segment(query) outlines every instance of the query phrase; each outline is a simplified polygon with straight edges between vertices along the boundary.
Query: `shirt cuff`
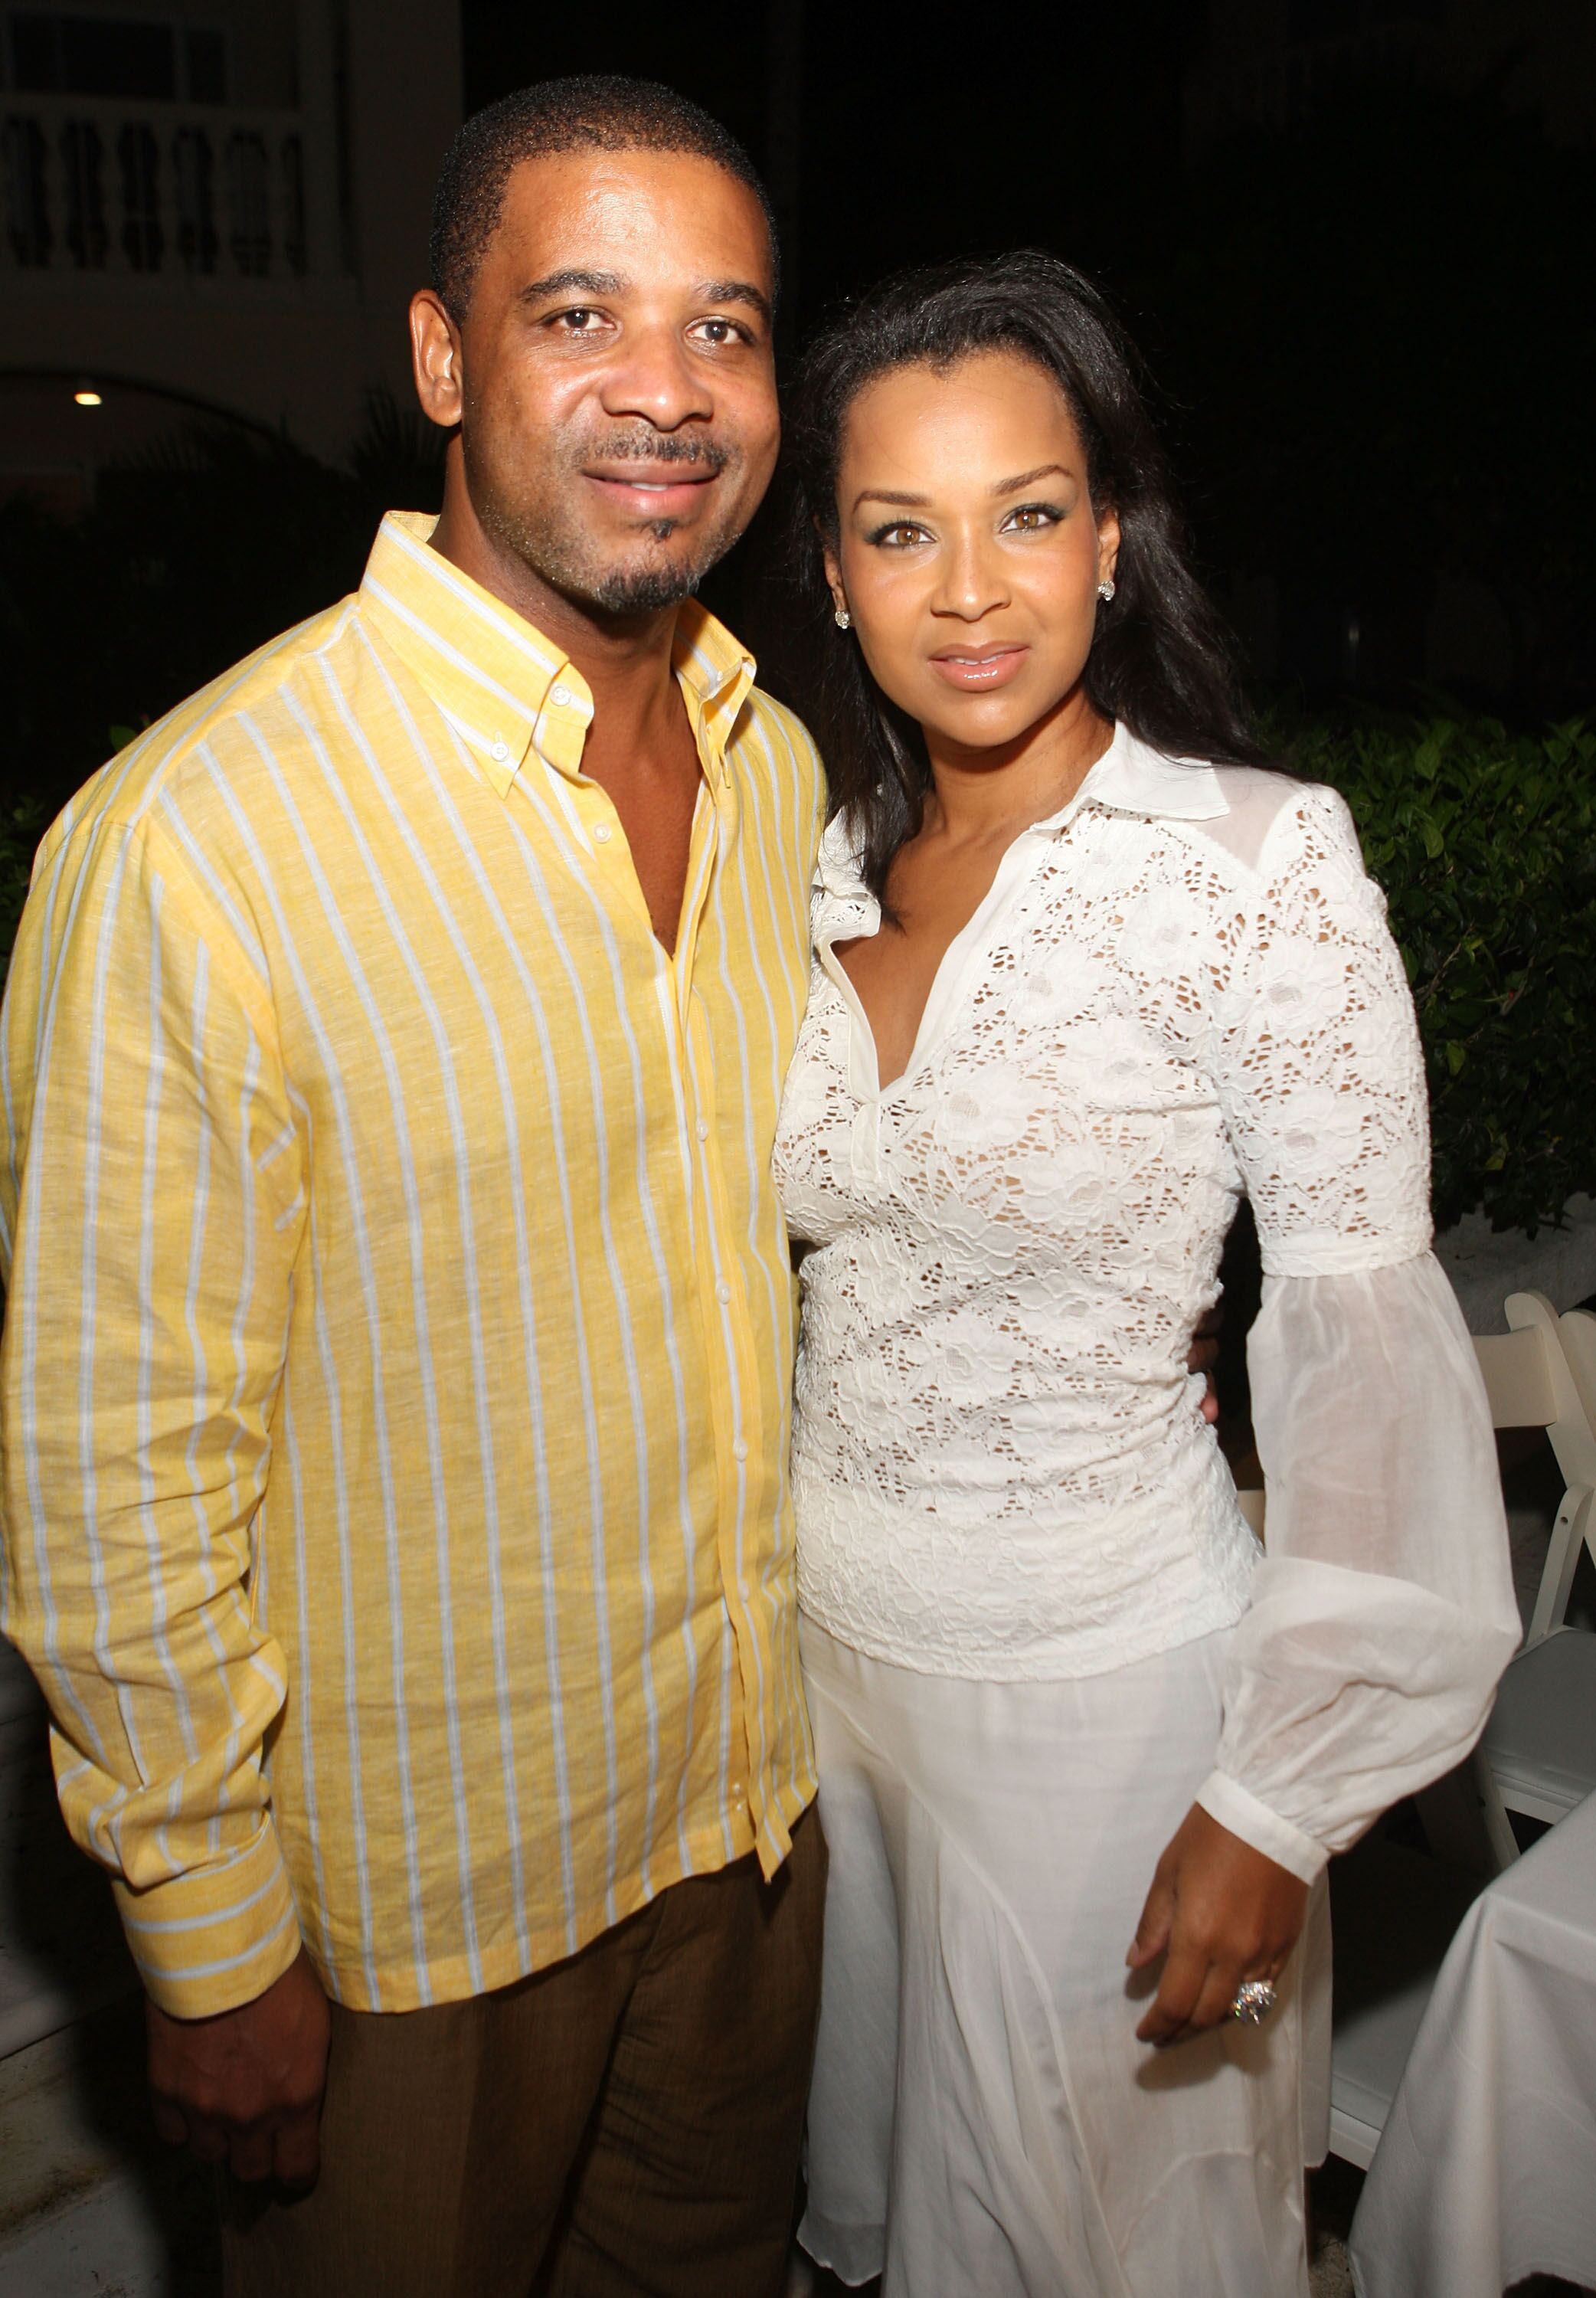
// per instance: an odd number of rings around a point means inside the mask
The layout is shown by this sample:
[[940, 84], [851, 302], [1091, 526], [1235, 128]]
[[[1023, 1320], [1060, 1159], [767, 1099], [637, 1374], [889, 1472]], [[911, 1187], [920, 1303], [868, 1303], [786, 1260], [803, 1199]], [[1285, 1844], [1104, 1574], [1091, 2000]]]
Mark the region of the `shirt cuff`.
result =
[[272, 1824], [266, 1819], [250, 1844], [219, 1862], [138, 1889], [113, 1878], [113, 1891], [134, 1961], [147, 1993], [161, 2009], [178, 2019], [198, 2019], [230, 2010], [260, 1997], [295, 1961], [302, 1943], [289, 1882]]
[[1328, 1851], [1315, 1839], [1279, 1815], [1228, 1774], [1215, 1770], [1199, 1790], [1195, 1800], [1220, 1824], [1309, 1885], [1315, 1882], [1328, 1863]]

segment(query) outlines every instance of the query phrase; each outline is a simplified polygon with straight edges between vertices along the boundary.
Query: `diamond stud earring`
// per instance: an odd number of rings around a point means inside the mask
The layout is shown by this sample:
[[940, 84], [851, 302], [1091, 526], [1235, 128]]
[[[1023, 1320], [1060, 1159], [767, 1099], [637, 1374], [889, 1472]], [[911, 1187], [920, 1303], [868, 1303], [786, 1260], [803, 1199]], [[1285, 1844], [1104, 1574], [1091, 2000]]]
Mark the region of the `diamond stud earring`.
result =
[[851, 615], [846, 608], [837, 608], [834, 612], [834, 618], [837, 627], [840, 630], [846, 631], [851, 627]]
[[1106, 604], [1114, 598], [1116, 586], [1112, 578], [1107, 578], [1098, 583], [1097, 593], [1100, 600]]

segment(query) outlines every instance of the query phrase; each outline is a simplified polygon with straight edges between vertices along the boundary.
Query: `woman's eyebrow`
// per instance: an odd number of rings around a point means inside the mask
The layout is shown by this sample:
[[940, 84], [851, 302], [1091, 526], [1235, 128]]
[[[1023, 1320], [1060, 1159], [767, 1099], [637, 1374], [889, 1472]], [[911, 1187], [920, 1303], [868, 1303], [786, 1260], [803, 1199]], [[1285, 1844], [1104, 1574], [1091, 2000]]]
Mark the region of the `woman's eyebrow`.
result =
[[1052, 462], [995, 484], [991, 491], [994, 497], [1001, 497], [1033, 484], [1040, 479], [1054, 473], [1069, 479], [1074, 475], [1061, 463]]
[[931, 498], [924, 494], [891, 491], [881, 489], [865, 489], [856, 497], [853, 508], [856, 511], [865, 501], [874, 501], [897, 508], [917, 508], [926, 507]]
[[[994, 498], [1001, 498], [1027, 487], [1053, 473], [1068, 479], [1075, 476], [1063, 464], [1052, 462], [994, 484], [990, 491]], [[864, 502], [873, 501], [897, 508], [920, 508], [927, 506], [931, 499], [925, 494], [872, 488], [862, 491], [856, 498], [853, 508], [856, 511]]]

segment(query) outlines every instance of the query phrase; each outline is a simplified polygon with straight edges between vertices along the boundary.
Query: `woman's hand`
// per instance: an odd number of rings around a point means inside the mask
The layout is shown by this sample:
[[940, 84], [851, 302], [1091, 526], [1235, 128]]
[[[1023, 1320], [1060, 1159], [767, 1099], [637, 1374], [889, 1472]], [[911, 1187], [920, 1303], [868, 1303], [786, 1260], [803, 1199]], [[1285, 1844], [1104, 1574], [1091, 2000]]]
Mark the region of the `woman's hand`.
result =
[[1218, 1336], [1223, 1323], [1222, 1305], [1217, 1303], [1205, 1312], [1195, 1329], [1187, 1358], [1187, 1373], [1203, 1376], [1205, 1384], [1201, 1409], [1203, 1418], [1211, 1425], [1216, 1424], [1220, 1417], [1220, 1404], [1215, 1375], [1219, 1354]]
[[1136, 2031], [1139, 2039], [1162, 2046], [1183, 2041], [1227, 2020], [1238, 1986], [1245, 1980], [1277, 1980], [1302, 1927], [1309, 1887], [1194, 1805], [1158, 1863], [1127, 1963], [1138, 1971], [1163, 1955], [1167, 1955], [1156, 1996]]

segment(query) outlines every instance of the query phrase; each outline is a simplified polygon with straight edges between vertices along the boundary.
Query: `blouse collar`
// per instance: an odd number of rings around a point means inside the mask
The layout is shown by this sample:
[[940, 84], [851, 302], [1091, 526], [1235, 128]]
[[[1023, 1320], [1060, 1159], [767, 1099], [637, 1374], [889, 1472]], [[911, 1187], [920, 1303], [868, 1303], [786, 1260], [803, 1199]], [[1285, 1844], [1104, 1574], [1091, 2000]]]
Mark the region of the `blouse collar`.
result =
[[[1107, 749], [1091, 767], [1077, 793], [1053, 814], [1038, 821], [1023, 835], [1035, 838], [1059, 832], [1085, 805], [1153, 819], [1202, 821], [1222, 816], [1229, 811], [1216, 770], [1209, 764], [1166, 756], [1136, 736], [1120, 721]], [[823, 903], [814, 923], [815, 939], [827, 942], [877, 932], [880, 922], [879, 905], [864, 886], [858, 854], [845, 816], [839, 814], [825, 829], [817, 858], [815, 886]]]
[[1076, 798], [1037, 829], [1061, 825], [1077, 804], [1090, 802], [1112, 810], [1164, 819], [1201, 821], [1222, 816], [1229, 811], [1215, 768], [1205, 763], [1165, 756], [1138, 738], [1120, 721], [1108, 748], [1089, 771]]

